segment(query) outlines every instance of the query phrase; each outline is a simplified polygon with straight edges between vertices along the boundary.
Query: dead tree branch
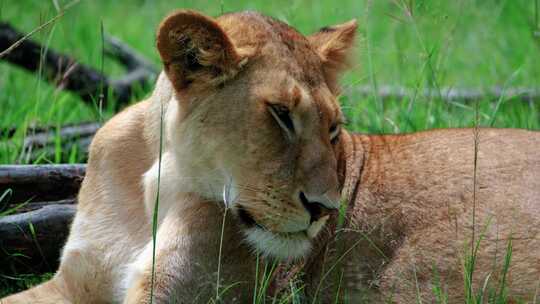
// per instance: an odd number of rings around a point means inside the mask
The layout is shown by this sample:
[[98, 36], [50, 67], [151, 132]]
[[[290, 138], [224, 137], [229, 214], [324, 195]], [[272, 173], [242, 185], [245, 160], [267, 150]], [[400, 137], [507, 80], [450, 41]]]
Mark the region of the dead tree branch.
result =
[[[86, 137], [74, 138], [66, 140], [62, 140], [60, 151], [61, 152], [60, 159], [61, 162], [68, 162], [69, 160], [70, 152], [75, 148], [77, 152], [75, 161], [76, 160], [80, 162], [87, 162], [89, 147], [94, 136], [84, 136]], [[54, 144], [54, 142], [49, 143], [51, 144], [41, 147], [26, 146], [20, 155], [17, 163], [22, 164], [29, 164], [41, 160], [54, 160], [58, 149]]]
[[66, 140], [78, 138], [91, 137], [97, 132], [101, 125], [100, 123], [89, 122], [75, 125], [68, 125], [57, 130], [53, 128], [48, 130], [44, 130], [40, 132], [36, 132], [27, 136], [24, 140], [24, 146], [26, 147], [30, 146], [38, 148], [44, 147], [51, 143], [56, 137], [60, 137], [62, 140]]
[[125, 66], [128, 71], [131, 71], [139, 69], [147, 70], [155, 75], [159, 73], [155, 66], [142, 56], [118, 39], [112, 36], [105, 35], [105, 43], [106, 41], [105, 50], [106, 54], [111, 57], [116, 59]]
[[[79, 123], [69, 123], [61, 126], [60, 133], [62, 136], [66, 135], [69, 137], [74, 137], [78, 135], [90, 135], [91, 132], [86, 130], [91, 130], [95, 129], [93, 133], [99, 128], [100, 124], [95, 122], [83, 122]], [[31, 125], [26, 127], [26, 134], [36, 135], [43, 136], [44, 133], [56, 133], [57, 126], [53, 125]], [[0, 129], [0, 139], [9, 139], [13, 137], [17, 131], [22, 128], [14, 126], [8, 128]], [[70, 135], [73, 134], [74, 136]]]
[[74, 165], [17, 166], [16, 165], [0, 166], [0, 196], [6, 193], [0, 202], [0, 274], [33, 273], [56, 270], [60, 251], [69, 233], [69, 226], [75, 214], [76, 206], [76, 196], [85, 173], [86, 165]]
[[70, 156], [71, 150], [76, 149], [76, 153], [77, 161], [85, 162], [89, 146], [95, 134], [102, 124], [91, 122], [84, 122], [82, 123], [65, 125], [59, 128], [54, 126], [39, 127], [35, 126], [27, 128], [23, 139], [18, 137], [14, 138], [17, 128], [7, 128], [0, 131], [0, 140], [7, 139], [3, 144], [12, 146], [15, 149], [22, 149], [18, 159], [18, 163], [30, 163], [38, 160], [55, 159], [59, 143], [61, 147], [61, 160], [66, 161]]
[[43, 201], [52, 201], [75, 197], [85, 174], [86, 165], [80, 164], [75, 165], [8, 165], [0, 166], [0, 196], [7, 191], [10, 193], [9, 198], [9, 202]]
[[22, 163], [28, 163], [42, 157], [51, 158], [57, 153], [56, 140], [61, 139], [61, 152], [69, 152], [64, 154], [68, 154], [74, 148], [76, 148], [80, 155], [83, 155], [85, 160], [91, 142], [96, 132], [102, 124], [90, 122], [92, 123], [83, 123], [75, 125], [70, 125], [57, 129], [46, 130], [28, 135], [24, 140], [21, 154], [19, 160]]
[[399, 100], [417, 98], [430, 100], [434, 99], [449, 102], [470, 102], [482, 100], [517, 99], [526, 102], [532, 102], [540, 100], [540, 88], [507, 88], [495, 87], [484, 89], [441, 88], [440, 90], [433, 88], [428, 88], [416, 90], [412, 88], [407, 88], [398, 86], [382, 85], [375, 89], [371, 86], [353, 86], [344, 92], [351, 96], [375, 96], [383, 101], [388, 100]]
[[7, 204], [3, 211], [0, 208], [0, 213], [8, 213], [4, 215], [18, 214], [32, 211], [37, 210], [46, 206], [51, 205], [73, 205], [77, 202], [75, 198], [69, 198], [56, 201], [34, 201], [22, 203], [11, 204]]
[[[24, 36], [7, 23], [0, 23], [0, 51], [10, 49], [5, 55], [3, 59], [30, 71], [39, 71], [40, 63], [43, 68], [43, 76], [49, 81], [61, 88], [75, 93], [88, 103], [95, 104], [100, 98], [100, 93], [103, 87], [103, 92], [111, 90], [120, 105], [127, 103], [131, 98], [134, 86], [150, 84], [159, 72], [149, 61], [116, 38], [109, 36], [105, 37], [105, 54], [117, 60], [126, 68], [128, 73], [119, 79], [111, 79], [92, 68], [78, 63], [72, 57], [49, 50], [42, 55], [43, 46], [29, 40], [20, 39]], [[496, 100], [503, 98], [508, 99], [513, 98], [528, 102], [540, 101], [540, 88], [509, 88], [495, 87], [484, 89], [443, 88], [439, 90], [434, 88], [418, 89], [384, 85], [375, 89], [371, 86], [355, 86], [345, 91], [352, 95], [369, 96], [376, 96], [381, 100], [398, 100], [415, 98], [430, 99], [437, 99], [450, 102], [468, 102], [487, 99]], [[19, 43], [18, 47], [12, 48], [13, 43]], [[107, 94], [101, 98], [106, 101]]]
[[[0, 23], [0, 50], [4, 55], [2, 59], [32, 72], [42, 71], [42, 75], [45, 79], [61, 89], [73, 92], [78, 95], [86, 102], [93, 105], [102, 100], [105, 107], [109, 89], [115, 98], [118, 106], [123, 105], [130, 101], [134, 87], [143, 86], [153, 82], [157, 74], [156, 69], [134, 52], [117, 40], [110, 38], [105, 40], [110, 44], [108, 54], [116, 56], [120, 63], [125, 64], [128, 72], [125, 76], [119, 79], [111, 79], [91, 67], [79, 63], [73, 58], [50, 49], [44, 52], [45, 48], [34, 41], [22, 39], [24, 35], [20, 33], [10, 25], [6, 23]], [[17, 47], [11, 48], [14, 43], [19, 43]], [[99, 96], [103, 92], [103, 96]]]
[[76, 206], [71, 204], [58, 204], [50, 203], [38, 209], [23, 213], [0, 217], [0, 272], [5, 274], [18, 273], [37, 273], [47, 271], [55, 271], [58, 265], [60, 251], [67, 238], [69, 231], [69, 227], [75, 214]]

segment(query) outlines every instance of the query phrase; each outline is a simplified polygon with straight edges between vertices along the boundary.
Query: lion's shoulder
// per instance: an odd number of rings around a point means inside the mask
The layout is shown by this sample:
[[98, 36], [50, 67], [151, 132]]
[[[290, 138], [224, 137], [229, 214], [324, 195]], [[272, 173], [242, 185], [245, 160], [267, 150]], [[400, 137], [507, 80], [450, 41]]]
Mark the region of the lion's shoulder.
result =
[[151, 104], [147, 101], [143, 101], [127, 108], [112, 118], [96, 133], [89, 150], [88, 172], [100, 172], [100, 174], [104, 174], [108, 172], [122, 175], [131, 174], [137, 174], [142, 168], [138, 167], [150, 167], [153, 159], [148, 140], [144, 135], [145, 113]]

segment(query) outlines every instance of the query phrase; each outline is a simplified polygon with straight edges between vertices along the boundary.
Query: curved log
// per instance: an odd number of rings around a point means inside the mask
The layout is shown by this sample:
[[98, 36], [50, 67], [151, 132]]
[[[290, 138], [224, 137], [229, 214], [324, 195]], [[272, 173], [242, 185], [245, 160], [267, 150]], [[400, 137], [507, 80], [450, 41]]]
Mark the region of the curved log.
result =
[[[126, 105], [130, 100], [135, 87], [152, 83], [157, 75], [156, 69], [145, 62], [143, 66], [140, 57], [116, 40], [110, 39], [105, 41], [110, 44], [108, 54], [116, 57], [121, 62], [127, 65], [128, 73], [121, 79], [112, 79], [91, 67], [80, 63], [70, 56], [45, 48], [38, 43], [28, 39], [9, 24], [0, 22], [0, 51], [3, 55], [2, 59], [32, 72], [42, 70], [41, 75], [48, 81], [62, 89], [73, 92], [78, 95], [89, 105], [94, 106], [100, 101], [105, 108], [109, 89], [117, 101], [116, 106]], [[15, 49], [11, 46], [18, 43]], [[42, 54], [43, 49], [48, 50]]]
[[388, 100], [399, 100], [415, 98], [420, 98], [429, 100], [432, 99], [448, 102], [471, 102], [485, 100], [514, 99], [526, 102], [534, 102], [540, 100], [540, 88], [510, 87], [512, 88], [492, 87], [483, 89], [475, 88], [464, 88], [444, 87], [439, 89], [433, 88], [424, 88], [418, 89], [396, 86], [386, 85], [382, 85], [375, 88], [372, 86], [354, 86], [344, 91], [348, 94], [363, 96], [375, 96], [383, 101]]
[[27, 273], [36, 273], [49, 271], [55, 271], [58, 266], [60, 251], [64, 244], [68, 235], [70, 224], [75, 214], [76, 206], [68, 204], [51, 204], [29, 212], [0, 217], [0, 273], [6, 274]]
[[82, 164], [76, 164], [74, 165], [8, 165], [0, 166], [0, 196], [9, 191], [8, 198], [9, 202], [22, 203], [30, 200], [35, 201], [52, 201], [75, 197], [85, 174], [86, 165]]

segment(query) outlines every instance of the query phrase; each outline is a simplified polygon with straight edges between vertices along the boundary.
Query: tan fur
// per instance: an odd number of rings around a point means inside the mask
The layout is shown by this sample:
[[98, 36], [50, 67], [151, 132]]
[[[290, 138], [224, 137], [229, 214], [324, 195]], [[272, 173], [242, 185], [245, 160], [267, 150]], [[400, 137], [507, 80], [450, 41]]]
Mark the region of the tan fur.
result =
[[[419, 295], [425, 302], [433, 302], [434, 266], [451, 303], [463, 302], [463, 262], [472, 238], [472, 212], [475, 203], [475, 240], [486, 230], [478, 255], [474, 284], [477, 291], [489, 274], [493, 285], [499, 277], [507, 240], [513, 238], [514, 249], [508, 282], [510, 296], [531, 301], [540, 279], [540, 134], [531, 131], [483, 129], [479, 130], [476, 203], [473, 198], [474, 129], [439, 130], [406, 135], [370, 136], [341, 132], [337, 140], [331, 139], [343, 117], [336, 101], [338, 74], [346, 65], [356, 30], [355, 21], [325, 29], [307, 38], [279, 21], [252, 12], [227, 14], [215, 19], [188, 10], [171, 14], [158, 29], [157, 45], [165, 67], [150, 98], [116, 115], [98, 132], [91, 146], [88, 170], [80, 192], [77, 214], [56, 275], [50, 282], [0, 301], [4, 303], [60, 303], [148, 303], [152, 278], [152, 220], [160, 176], [160, 188], [153, 303], [206, 303], [215, 296], [219, 255], [221, 243], [220, 287], [239, 283], [222, 296], [226, 303], [250, 301], [254, 287], [256, 258], [243, 236], [265, 254], [297, 258], [313, 244], [303, 275], [308, 296], [327, 302], [334, 297], [342, 274], [344, 278], [339, 293], [355, 303], [365, 298], [377, 303], [387, 298], [396, 303], [413, 303]], [[310, 224], [310, 216], [299, 198], [299, 192], [329, 207], [337, 206], [339, 191], [349, 206], [345, 226], [337, 230], [335, 213], [315, 242], [305, 235], [315, 236], [323, 222]], [[293, 135], [278, 124], [270, 109], [277, 105], [288, 108], [296, 130]], [[263, 241], [254, 239], [264, 233], [242, 221], [241, 213], [246, 211], [257, 224], [265, 227]], [[229, 207], [222, 237], [224, 198]], [[281, 253], [269, 247], [285, 244]]]
[[499, 290], [508, 242], [512, 238], [512, 259], [506, 281], [510, 300], [522, 300], [530, 304], [539, 291], [540, 277], [540, 150], [540, 133], [523, 130], [501, 129], [480, 129], [476, 138], [478, 143], [476, 183], [476, 200], [473, 200], [475, 129], [447, 129], [400, 135], [373, 136], [365, 135], [343, 135], [345, 164], [342, 172], [346, 177], [343, 194], [349, 200], [348, 221], [345, 229], [338, 233], [339, 243], [325, 241], [305, 271], [310, 282], [319, 282], [321, 264], [335, 264], [339, 257], [345, 256], [327, 278], [334, 278], [325, 281], [319, 297], [335, 290], [337, 279], [342, 273], [346, 286], [343, 296], [353, 299], [362, 299], [376, 303], [390, 299], [392, 303], [435, 302], [434, 289], [437, 275], [442, 290], [447, 294], [449, 303], [464, 303], [464, 264], [471, 251], [473, 215], [474, 211], [474, 241], [480, 240], [472, 286], [476, 294], [481, 290]]

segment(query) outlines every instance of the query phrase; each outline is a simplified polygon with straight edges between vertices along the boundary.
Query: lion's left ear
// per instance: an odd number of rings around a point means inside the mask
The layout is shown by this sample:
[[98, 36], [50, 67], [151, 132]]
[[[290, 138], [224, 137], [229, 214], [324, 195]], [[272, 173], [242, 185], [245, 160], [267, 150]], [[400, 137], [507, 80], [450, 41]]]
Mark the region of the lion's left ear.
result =
[[159, 27], [157, 34], [157, 47], [164, 66], [165, 71], [176, 90], [180, 92], [194, 85], [205, 88], [222, 83], [226, 79], [233, 77], [245, 61], [243, 61], [244, 57], [235, 47], [227, 35], [214, 18], [206, 16], [195, 11], [187, 10], [179, 10], [166, 17]]
[[356, 20], [351, 20], [351, 21], [341, 24], [329, 27], [324, 27], [317, 32], [309, 36], [308, 39], [315, 50], [319, 55], [322, 61], [326, 79], [329, 87], [334, 93], [338, 93], [337, 79], [340, 73], [344, 71], [349, 66], [350, 58], [353, 48], [356, 35], [357, 24]]

